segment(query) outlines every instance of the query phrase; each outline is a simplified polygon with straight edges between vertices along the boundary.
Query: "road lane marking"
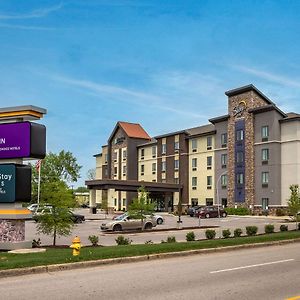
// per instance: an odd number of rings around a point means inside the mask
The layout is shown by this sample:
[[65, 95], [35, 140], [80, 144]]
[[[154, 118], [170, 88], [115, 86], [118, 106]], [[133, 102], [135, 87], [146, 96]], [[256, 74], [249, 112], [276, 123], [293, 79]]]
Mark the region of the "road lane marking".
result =
[[294, 261], [294, 259], [286, 259], [288, 260], [283, 260], [271, 262], [266, 263], [258, 264], [251, 265], [238, 267], [234, 268], [219, 270], [215, 271], [211, 271], [210, 274], [214, 274], [217, 273], [233, 271], [243, 269], [258, 267], [263, 266], [275, 264], [277, 264], [281, 263]]

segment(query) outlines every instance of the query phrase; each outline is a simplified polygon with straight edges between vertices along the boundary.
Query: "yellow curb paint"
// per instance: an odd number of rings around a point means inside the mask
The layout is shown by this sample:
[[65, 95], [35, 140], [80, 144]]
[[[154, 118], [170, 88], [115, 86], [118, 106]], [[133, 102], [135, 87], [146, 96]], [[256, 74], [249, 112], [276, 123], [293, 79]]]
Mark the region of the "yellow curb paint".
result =
[[0, 215], [2, 214], [6, 215], [10, 215], [10, 214], [14, 215], [18, 215], [31, 214], [31, 211], [27, 209], [10, 209], [4, 210], [6, 209], [1, 209], [0, 211]]
[[300, 294], [299, 296], [292, 297], [290, 298], [285, 299], [287, 300], [299, 300], [300, 298]]
[[0, 113], [0, 118], [9, 117], [15, 117], [19, 116], [30, 115], [38, 118], [42, 118], [42, 114], [34, 111], [28, 110], [27, 111], [23, 111], [9, 112]]

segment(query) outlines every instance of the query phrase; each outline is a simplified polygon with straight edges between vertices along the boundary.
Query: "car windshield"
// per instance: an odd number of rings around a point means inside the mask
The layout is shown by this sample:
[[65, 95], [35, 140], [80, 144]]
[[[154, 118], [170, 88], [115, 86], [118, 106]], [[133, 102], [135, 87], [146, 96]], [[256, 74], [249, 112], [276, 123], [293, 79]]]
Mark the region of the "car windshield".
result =
[[126, 216], [127, 215], [121, 215], [113, 219], [119, 221], [123, 220]]

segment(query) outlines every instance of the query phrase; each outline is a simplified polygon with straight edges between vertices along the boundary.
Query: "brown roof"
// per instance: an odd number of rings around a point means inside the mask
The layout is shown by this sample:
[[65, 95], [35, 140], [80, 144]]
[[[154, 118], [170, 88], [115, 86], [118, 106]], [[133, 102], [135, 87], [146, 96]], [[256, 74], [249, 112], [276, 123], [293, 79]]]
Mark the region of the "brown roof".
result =
[[147, 133], [141, 126], [140, 124], [131, 123], [123, 122], [118, 122], [118, 123], [128, 136], [128, 137], [135, 138], [148, 139], [150, 140], [151, 138]]
[[205, 125], [192, 128], [188, 129], [186, 129], [186, 131], [190, 136], [206, 134], [213, 132], [215, 130], [215, 126], [211, 124], [207, 124], [209, 125]]

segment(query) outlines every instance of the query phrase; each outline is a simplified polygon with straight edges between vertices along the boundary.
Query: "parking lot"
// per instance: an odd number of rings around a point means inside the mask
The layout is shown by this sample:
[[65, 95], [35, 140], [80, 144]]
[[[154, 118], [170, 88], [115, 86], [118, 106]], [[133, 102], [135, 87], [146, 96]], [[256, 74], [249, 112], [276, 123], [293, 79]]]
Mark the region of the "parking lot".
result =
[[[165, 221], [163, 225], [159, 225], [150, 232], [140, 232], [124, 233], [118, 232], [114, 233], [108, 232], [103, 232], [99, 229], [101, 224], [111, 219], [112, 215], [107, 216], [99, 211], [96, 215], [91, 215], [88, 209], [80, 209], [75, 212], [85, 215], [86, 219], [84, 223], [75, 225], [71, 236], [64, 237], [60, 237], [56, 240], [58, 245], [67, 245], [71, 244], [72, 238], [76, 235], [80, 237], [83, 245], [90, 245], [88, 238], [91, 235], [97, 235], [99, 238], [99, 243], [102, 245], [115, 245], [115, 238], [121, 234], [131, 239], [135, 244], [144, 243], [150, 240], [154, 243], [159, 243], [163, 240], [166, 240], [168, 236], [175, 236], [177, 241], [185, 241], [186, 232], [194, 231], [197, 239], [205, 238], [205, 230], [208, 228], [199, 228], [199, 219], [188, 216], [182, 216], [182, 230], [177, 230], [177, 225], [178, 217], [164, 213], [160, 214], [164, 217]], [[221, 226], [216, 228], [217, 236], [219, 236], [223, 229], [231, 229], [232, 233], [235, 228], [241, 228], [245, 233], [245, 226], [254, 225], [258, 227], [258, 233], [263, 233], [265, 224], [275, 224], [275, 231], [279, 231], [280, 224], [287, 224], [284, 218], [273, 217], [269, 216], [265, 217], [235, 216], [229, 216], [229, 217], [218, 219], [219, 218], [201, 219], [200, 222], [200, 226], [207, 227]], [[36, 229], [36, 223], [33, 221], [26, 221], [26, 239], [31, 240], [40, 238], [43, 245], [52, 245], [52, 236], [38, 235]], [[291, 223], [289, 225], [289, 229], [293, 229], [296, 225]], [[196, 227], [192, 229], [183, 229], [187, 227]], [[166, 229], [163, 231], [158, 229]]]

